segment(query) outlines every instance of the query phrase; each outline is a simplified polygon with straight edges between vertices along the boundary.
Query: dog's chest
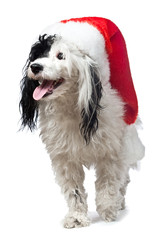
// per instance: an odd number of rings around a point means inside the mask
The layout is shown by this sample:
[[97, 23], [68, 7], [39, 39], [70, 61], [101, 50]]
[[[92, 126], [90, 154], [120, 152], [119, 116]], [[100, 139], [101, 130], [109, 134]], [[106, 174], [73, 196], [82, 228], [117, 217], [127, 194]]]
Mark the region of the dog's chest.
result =
[[118, 152], [121, 144], [120, 141], [122, 135], [122, 131], [120, 127], [115, 128], [109, 126], [106, 122], [107, 116], [99, 118], [99, 125], [98, 129], [96, 133], [91, 140], [91, 141], [87, 146], [80, 132], [79, 126], [81, 121], [80, 114], [75, 112], [73, 105], [69, 108], [61, 105], [54, 109], [52, 106], [41, 106], [39, 118], [40, 122], [41, 137], [52, 160], [58, 156], [58, 158], [63, 158], [74, 159], [80, 161], [85, 165], [89, 165], [98, 160], [96, 159], [103, 158], [108, 152], [112, 153], [109, 155], [115, 155], [115, 152]]
[[79, 121], [77, 117], [73, 116], [67, 117], [63, 115], [59, 118], [51, 114], [44, 116], [44, 113], [40, 115], [40, 126], [41, 132], [40, 134], [43, 142], [46, 146], [47, 151], [49, 154], [52, 160], [56, 159], [58, 155], [62, 155], [62, 158], [75, 159], [75, 161], [79, 161], [83, 164], [87, 166], [88, 166], [93, 163], [94, 159], [96, 159], [96, 155], [97, 155], [99, 150], [97, 149], [99, 148], [97, 144], [89, 143], [91, 144], [87, 145], [86, 144], [80, 132], [79, 125]]
[[64, 108], [62, 112], [62, 107], [60, 106], [61, 109], [52, 109], [51, 107], [47, 109], [41, 108], [39, 121], [40, 123], [40, 127], [42, 140], [46, 145], [47, 149], [48, 147], [52, 147], [52, 149], [56, 148], [60, 148], [64, 150], [67, 148], [71, 148], [72, 145], [81, 145], [83, 141], [83, 139], [80, 133], [79, 128], [79, 122], [80, 122], [78, 114], [75, 113], [72, 107], [72, 111], [68, 109], [68, 111]]

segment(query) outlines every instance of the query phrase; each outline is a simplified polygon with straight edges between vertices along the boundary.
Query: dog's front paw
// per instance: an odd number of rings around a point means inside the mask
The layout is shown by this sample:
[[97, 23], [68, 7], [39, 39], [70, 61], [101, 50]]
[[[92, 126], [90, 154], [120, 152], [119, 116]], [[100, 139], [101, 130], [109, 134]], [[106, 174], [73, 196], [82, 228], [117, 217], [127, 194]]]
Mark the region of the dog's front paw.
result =
[[65, 228], [76, 228], [89, 226], [90, 222], [90, 221], [86, 214], [77, 212], [72, 212], [74, 213], [70, 213], [65, 217], [64, 222], [63, 224]]

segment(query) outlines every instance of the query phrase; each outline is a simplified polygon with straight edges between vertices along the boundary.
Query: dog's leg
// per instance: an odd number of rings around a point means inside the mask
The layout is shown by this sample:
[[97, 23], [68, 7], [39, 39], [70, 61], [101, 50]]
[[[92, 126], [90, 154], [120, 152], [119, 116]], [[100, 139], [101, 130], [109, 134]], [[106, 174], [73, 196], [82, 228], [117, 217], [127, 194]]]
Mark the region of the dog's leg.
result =
[[124, 210], [125, 208], [125, 196], [128, 184], [130, 182], [130, 178], [128, 173], [126, 176], [126, 178], [123, 185], [120, 189], [120, 193], [121, 193], [123, 197], [124, 195], [124, 198], [121, 204], [121, 210]]
[[87, 216], [87, 211], [88, 209], [86, 199], [87, 199], [87, 195], [83, 186], [84, 177], [84, 173], [83, 168], [81, 164], [68, 161], [59, 160], [56, 165], [55, 160], [53, 163], [56, 175], [56, 179], [61, 188], [67, 202], [69, 208], [69, 212], [65, 218], [64, 221], [64, 227], [68, 228], [81, 227], [88, 226], [90, 222]]
[[125, 200], [124, 199], [125, 191], [127, 183], [127, 179], [126, 181], [128, 175], [127, 170], [123, 165], [121, 166], [120, 162], [111, 160], [107, 160], [107, 161], [103, 159], [103, 160], [98, 162], [96, 166], [96, 171], [97, 179], [95, 184], [96, 186], [96, 199], [97, 211], [102, 218], [106, 221], [108, 222], [116, 220], [118, 212], [124, 207]]

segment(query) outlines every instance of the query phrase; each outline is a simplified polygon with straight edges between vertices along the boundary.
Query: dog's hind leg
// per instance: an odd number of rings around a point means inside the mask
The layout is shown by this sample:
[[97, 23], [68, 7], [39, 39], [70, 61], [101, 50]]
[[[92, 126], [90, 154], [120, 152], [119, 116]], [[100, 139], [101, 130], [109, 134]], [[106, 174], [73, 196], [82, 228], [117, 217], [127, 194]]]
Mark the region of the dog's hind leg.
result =
[[124, 185], [120, 188], [120, 192], [122, 195], [123, 197], [124, 195], [124, 198], [121, 204], [121, 210], [124, 210], [125, 208], [125, 196], [128, 184], [129, 182], [130, 184], [130, 179], [129, 175], [130, 174], [126, 175], [126, 180], [124, 181]]
[[67, 202], [69, 208], [69, 212], [65, 218], [64, 221], [64, 227], [68, 228], [81, 227], [87, 226], [91, 223], [90, 222], [87, 216], [87, 212], [88, 208], [86, 198], [87, 200], [87, 195], [83, 186], [84, 177], [84, 173], [83, 168], [81, 164], [70, 161], [64, 161], [59, 159], [56, 164], [54, 160], [53, 165], [56, 175], [56, 179], [58, 183], [61, 187], [62, 192], [64, 195]]

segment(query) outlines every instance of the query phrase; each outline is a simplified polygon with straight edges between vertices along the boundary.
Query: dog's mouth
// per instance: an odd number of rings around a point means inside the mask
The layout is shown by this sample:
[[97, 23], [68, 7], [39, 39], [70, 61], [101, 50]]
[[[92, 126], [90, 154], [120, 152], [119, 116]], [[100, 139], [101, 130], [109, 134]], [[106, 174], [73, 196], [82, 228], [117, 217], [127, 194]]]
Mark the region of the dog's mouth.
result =
[[37, 86], [33, 93], [33, 98], [37, 101], [45, 97], [46, 97], [54, 92], [54, 90], [60, 86], [64, 81], [64, 79], [62, 78], [55, 80], [45, 80], [39, 81], [40, 86], [39, 84], [38, 88]]

